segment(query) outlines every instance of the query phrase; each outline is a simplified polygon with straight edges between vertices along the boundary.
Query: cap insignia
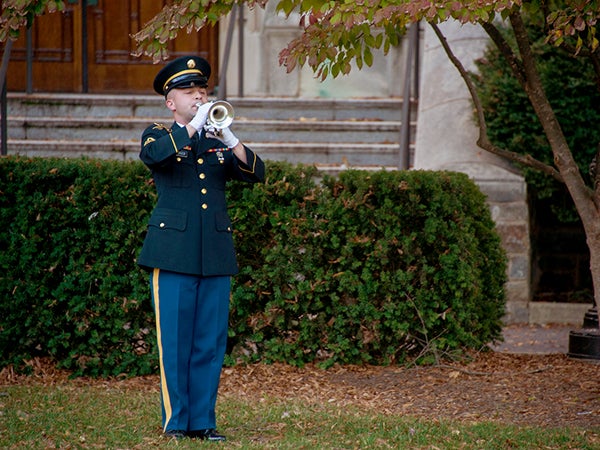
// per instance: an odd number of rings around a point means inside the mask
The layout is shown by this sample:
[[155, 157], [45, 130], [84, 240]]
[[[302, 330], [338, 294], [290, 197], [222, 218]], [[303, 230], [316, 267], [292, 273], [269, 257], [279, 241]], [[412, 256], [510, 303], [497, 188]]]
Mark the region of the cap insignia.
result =
[[193, 59], [189, 59], [187, 62], [187, 67], [191, 69], [195, 68], [196, 65], [194, 60]]

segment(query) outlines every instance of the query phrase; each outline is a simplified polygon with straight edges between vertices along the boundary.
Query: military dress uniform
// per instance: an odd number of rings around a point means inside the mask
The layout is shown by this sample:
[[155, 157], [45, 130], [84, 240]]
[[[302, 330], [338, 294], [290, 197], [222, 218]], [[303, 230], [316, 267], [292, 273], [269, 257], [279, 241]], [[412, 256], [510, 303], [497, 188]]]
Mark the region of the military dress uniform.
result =
[[[244, 146], [247, 164], [238, 159], [234, 152], [218, 139], [207, 137], [204, 130], [190, 138], [185, 126], [174, 123], [169, 126], [154, 123], [142, 133], [140, 159], [150, 168], [158, 194], [158, 200], [149, 220], [147, 232], [137, 263], [149, 271], [152, 296], [156, 319], [160, 365], [163, 429], [165, 433], [175, 430], [184, 434], [197, 430], [210, 430], [216, 428], [215, 407], [217, 392], [226, 346], [229, 309], [230, 277], [238, 272], [232, 233], [232, 224], [228, 214], [225, 194], [227, 180], [237, 180], [253, 183], [264, 181], [264, 162], [251, 150]], [[179, 61], [171, 64], [171, 71], [177, 73]]]

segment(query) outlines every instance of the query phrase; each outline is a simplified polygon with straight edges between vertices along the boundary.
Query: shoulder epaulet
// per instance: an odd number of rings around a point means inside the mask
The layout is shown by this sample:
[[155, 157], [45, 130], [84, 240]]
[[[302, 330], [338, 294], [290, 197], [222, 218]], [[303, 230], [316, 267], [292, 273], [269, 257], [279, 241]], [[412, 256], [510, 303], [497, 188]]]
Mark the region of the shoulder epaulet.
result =
[[154, 125], [153, 129], [164, 130], [165, 130], [170, 133], [171, 133], [171, 129], [163, 124], [158, 123], [154, 123]]

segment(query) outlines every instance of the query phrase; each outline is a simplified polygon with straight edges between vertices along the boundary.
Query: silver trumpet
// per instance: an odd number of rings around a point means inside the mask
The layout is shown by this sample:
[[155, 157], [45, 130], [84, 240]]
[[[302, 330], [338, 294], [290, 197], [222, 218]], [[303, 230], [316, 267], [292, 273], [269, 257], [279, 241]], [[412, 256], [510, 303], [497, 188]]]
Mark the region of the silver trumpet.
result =
[[226, 101], [221, 100], [213, 103], [213, 104], [209, 110], [207, 120], [207, 125], [215, 129], [219, 130], [224, 129], [230, 126], [233, 121], [234, 117], [234, 110], [231, 104]]

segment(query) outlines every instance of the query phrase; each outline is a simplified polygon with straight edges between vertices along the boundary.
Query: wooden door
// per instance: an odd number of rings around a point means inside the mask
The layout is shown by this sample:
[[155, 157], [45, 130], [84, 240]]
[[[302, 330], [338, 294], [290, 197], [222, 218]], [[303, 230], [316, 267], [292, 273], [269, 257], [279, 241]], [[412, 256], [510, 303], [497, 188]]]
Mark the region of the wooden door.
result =
[[[135, 48], [135, 43], [130, 36], [139, 30], [145, 23], [162, 9], [166, 1], [130, 0], [88, 0], [88, 5], [84, 15], [80, 3], [68, 4], [63, 12], [40, 16], [35, 19], [31, 31], [32, 67], [32, 92], [78, 92], [103, 93], [152, 93], [152, 82], [161, 65], [154, 65], [150, 57], [135, 57], [130, 54]], [[183, 29], [177, 38], [168, 45], [170, 58], [188, 54], [204, 56], [211, 64], [213, 72], [208, 88], [213, 88], [218, 77], [218, 31], [216, 27], [188, 34]], [[8, 91], [27, 91], [27, 46], [26, 33], [24, 32], [13, 45], [7, 78]], [[87, 39], [86, 54], [83, 47]], [[85, 28], [82, 22], [87, 15]]]

